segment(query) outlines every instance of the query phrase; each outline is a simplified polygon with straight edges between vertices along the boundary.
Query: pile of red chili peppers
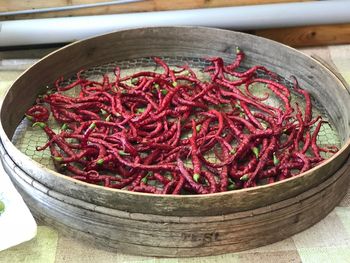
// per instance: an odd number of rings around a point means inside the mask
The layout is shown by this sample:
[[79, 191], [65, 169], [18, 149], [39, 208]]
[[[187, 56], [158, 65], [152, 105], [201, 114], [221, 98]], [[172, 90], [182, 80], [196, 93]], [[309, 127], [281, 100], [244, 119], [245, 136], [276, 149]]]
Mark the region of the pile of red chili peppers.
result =
[[[116, 66], [113, 78], [105, 74], [100, 82], [82, 78], [79, 72], [75, 81], [68, 85], [62, 86], [62, 79], [56, 80], [54, 90], [37, 99], [37, 103], [26, 112], [26, 116], [45, 131], [49, 139], [45, 145], [36, 149], [40, 151], [49, 148], [56, 167], [62, 172], [78, 180], [107, 187], [139, 192], [163, 194], [205, 194], [245, 188], [275, 182], [303, 173], [324, 160], [320, 152], [337, 152], [336, 146], [324, 148], [317, 146], [317, 136], [323, 122], [320, 116], [312, 118], [312, 105], [309, 93], [305, 90], [301, 89], [295, 78], [293, 90], [304, 99], [305, 110], [291, 103], [291, 90], [278, 82], [278, 76], [264, 67], [255, 66], [243, 72], [238, 69], [244, 57], [244, 53], [237, 49], [236, 59], [230, 64], [225, 64], [220, 57], [210, 58], [211, 65], [202, 70], [208, 75], [208, 81], [201, 81], [189, 66], [183, 66], [172, 69], [160, 58], [154, 58], [155, 63], [162, 68], [161, 74], [155, 71], [145, 71], [122, 77], [120, 68]], [[275, 107], [266, 102], [270, 94], [262, 98], [254, 96], [249, 88], [256, 83], [263, 84], [280, 102], [280, 107]], [[49, 127], [48, 122], [50, 115], [62, 126], [60, 131], [56, 132]], [[66, 90], [79, 89], [79, 95], [75, 97], [68, 96]], [[265, 72], [267, 77], [259, 77], [257, 72]], [[214, 162], [208, 155], [216, 156]]]

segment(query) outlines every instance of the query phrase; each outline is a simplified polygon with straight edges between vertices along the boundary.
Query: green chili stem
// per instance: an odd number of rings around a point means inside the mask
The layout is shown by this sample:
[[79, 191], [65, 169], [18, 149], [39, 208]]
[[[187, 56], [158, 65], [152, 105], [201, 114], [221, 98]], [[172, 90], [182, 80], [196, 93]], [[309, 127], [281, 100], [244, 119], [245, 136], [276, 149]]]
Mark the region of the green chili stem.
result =
[[201, 176], [197, 173], [193, 174], [193, 180], [196, 182], [198, 182], [200, 177]]

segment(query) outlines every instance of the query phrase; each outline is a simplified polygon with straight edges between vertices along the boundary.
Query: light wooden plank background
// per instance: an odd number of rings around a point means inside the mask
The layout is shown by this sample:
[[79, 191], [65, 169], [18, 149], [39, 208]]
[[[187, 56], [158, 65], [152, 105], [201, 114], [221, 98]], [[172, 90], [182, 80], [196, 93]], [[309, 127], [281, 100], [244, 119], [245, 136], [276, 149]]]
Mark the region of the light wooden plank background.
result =
[[318, 46], [325, 45], [346, 44], [350, 43], [350, 24], [336, 24], [334, 25], [327, 25], [305, 26], [300, 27], [280, 28], [269, 29], [252, 31], [251, 33], [256, 35], [274, 40], [287, 45], [295, 47]]
[[[219, 7], [238, 6], [262, 4], [284, 3], [297, 2], [306, 2], [311, 0], [190, 0], [146, 0], [145, 1], [126, 4], [105, 6], [86, 8], [74, 10], [47, 12], [43, 13], [9, 16], [0, 16], [0, 20], [28, 19], [35, 18], [63, 17], [70, 16], [96, 15], [140, 12], [161, 11], [172, 10], [189, 9], [208, 8]], [[43, 0], [30, 1], [16, 0], [0, 0], [0, 12], [46, 8], [67, 6], [105, 2], [109, 0], [55, 0], [51, 1]]]
[[[169, 1], [163, 0], [147, 0], [142, 2], [129, 4], [117, 5], [112, 8], [104, 8], [104, 11], [119, 13], [137, 11], [152, 11], [169, 10], [184, 9], [203, 8], [214, 7], [235, 6], [278, 3], [301, 2], [313, 1], [311, 0], [190, 0], [173, 0]], [[107, 2], [107, 0], [53, 0], [49, 1], [45, 0], [26, 1], [22, 0], [0, 0], [0, 11], [11, 11], [28, 9], [32, 9], [64, 6], [88, 4], [103, 2]], [[95, 12], [92, 8], [85, 14], [91, 14]]]

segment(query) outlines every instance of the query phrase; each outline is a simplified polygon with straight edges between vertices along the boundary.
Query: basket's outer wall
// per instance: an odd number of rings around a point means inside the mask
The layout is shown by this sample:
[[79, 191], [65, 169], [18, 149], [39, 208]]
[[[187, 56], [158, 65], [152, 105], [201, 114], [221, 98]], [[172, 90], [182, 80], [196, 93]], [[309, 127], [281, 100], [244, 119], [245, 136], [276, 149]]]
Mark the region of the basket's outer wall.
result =
[[[179, 217], [175, 216], [161, 216], [145, 214], [129, 213], [93, 205], [71, 198], [66, 197], [47, 188], [26, 174], [8, 158], [2, 159], [5, 169], [23, 196], [36, 218], [59, 229], [63, 233], [83, 239], [98, 245], [127, 253], [154, 256], [180, 257], [212, 255], [244, 250], [278, 241], [307, 228], [327, 215], [345, 195], [349, 184], [350, 160], [344, 165], [332, 176], [325, 181], [297, 196], [261, 208], [224, 215]], [[6, 153], [0, 143], [0, 150], [6, 157]]]
[[[265, 39], [237, 32], [205, 28], [181, 28], [165, 27], [128, 30], [104, 35], [75, 43], [59, 50], [41, 60], [24, 73], [15, 82], [7, 93], [1, 108], [1, 126], [0, 135], [7, 153], [21, 169], [46, 187], [64, 195], [90, 203], [123, 211], [146, 214], [176, 216], [219, 215], [259, 208], [300, 194], [326, 180], [344, 163], [350, 151], [349, 142], [350, 129], [349, 120], [350, 112], [349, 93], [337, 78], [327, 69], [314, 60], [293, 49]], [[109, 189], [77, 181], [47, 169], [23, 154], [13, 145], [9, 139], [23, 117], [24, 113], [33, 103], [38, 94], [42, 93], [45, 86], [52, 83], [61, 75], [68, 77], [82, 68], [87, 68], [113, 61], [152, 56], [179, 56], [196, 57], [219, 56], [230, 62], [235, 56], [235, 52], [237, 45], [248, 55], [244, 65], [261, 64], [283, 76], [295, 75], [299, 80], [302, 87], [310, 92], [327, 110], [341, 137], [342, 148], [338, 153], [318, 167], [310, 170], [302, 175], [271, 185], [242, 190], [203, 196], [162, 196]]]

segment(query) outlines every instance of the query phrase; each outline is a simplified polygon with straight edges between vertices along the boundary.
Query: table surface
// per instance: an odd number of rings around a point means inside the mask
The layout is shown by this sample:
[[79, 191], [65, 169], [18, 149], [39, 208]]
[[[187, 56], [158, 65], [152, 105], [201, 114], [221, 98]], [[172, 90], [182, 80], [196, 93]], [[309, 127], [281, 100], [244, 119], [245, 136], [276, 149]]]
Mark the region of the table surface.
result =
[[[149, 263], [153, 262], [180, 263], [241, 262], [303, 262], [307, 263], [350, 262], [350, 186], [347, 194], [338, 206], [324, 219], [307, 230], [282, 241], [266, 246], [237, 253], [231, 253], [217, 256], [193, 258], [170, 258], [172, 259], [135, 256], [112, 252], [97, 248], [92, 244], [88, 244], [76, 239], [65, 236], [49, 226], [39, 224], [37, 236], [32, 240], [4, 251], [0, 252], [0, 262], [37, 262], [50, 263], [73, 262], [82, 263], [88, 262]], [[316, 55], [333, 66], [344, 78], [350, 84], [350, 45], [331, 46], [299, 49], [309, 55]], [[27, 58], [23, 60], [4, 60], [0, 59], [0, 97], [20, 73], [34, 61]]]

